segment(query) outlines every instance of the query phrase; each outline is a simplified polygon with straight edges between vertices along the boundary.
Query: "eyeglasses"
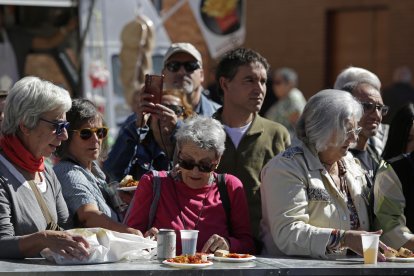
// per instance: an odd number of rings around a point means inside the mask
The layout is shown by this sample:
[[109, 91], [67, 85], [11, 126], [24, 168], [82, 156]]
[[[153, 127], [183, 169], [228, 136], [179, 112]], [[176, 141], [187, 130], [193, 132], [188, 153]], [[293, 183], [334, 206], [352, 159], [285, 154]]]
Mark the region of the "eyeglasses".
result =
[[177, 116], [181, 116], [184, 113], [185, 109], [183, 106], [175, 105], [171, 105], [165, 104], [167, 105], [163, 105], [166, 107], [174, 111], [174, 112]]
[[193, 170], [195, 166], [196, 167], [197, 167], [200, 172], [203, 172], [208, 173], [214, 171], [217, 165], [217, 163], [207, 163], [199, 162], [201, 163], [196, 163], [192, 160], [186, 160], [182, 159], [179, 157], [180, 153], [179, 151], [178, 156], [178, 165], [182, 168], [188, 170]]
[[388, 115], [387, 114], [389, 110], [389, 106], [379, 104], [368, 102], [361, 102], [362, 106], [363, 104], [364, 112], [371, 112], [375, 110], [377, 110], [381, 112], [382, 116]]
[[354, 129], [352, 129], [346, 132], [346, 137], [349, 138], [351, 137], [352, 134], [354, 138], [356, 135], [358, 138], [358, 136], [361, 132], [362, 131], [362, 127], [358, 127]]
[[52, 124], [55, 128], [55, 133], [57, 136], [61, 135], [64, 129], [68, 129], [70, 123], [66, 121], [55, 122], [51, 121], [41, 118], [38, 119], [41, 121], [43, 121], [47, 123]]
[[99, 139], [103, 139], [107, 136], [108, 132], [109, 129], [106, 127], [102, 127], [98, 128], [86, 128], [78, 130], [71, 130], [74, 132], [78, 132], [80, 136], [81, 139], [86, 140], [90, 139], [95, 132], [98, 138]]
[[200, 68], [202, 68], [201, 67], [198, 61], [189, 62], [185, 62], [171, 61], [166, 64], [166, 68], [171, 72], [177, 72], [180, 70], [181, 66], [183, 66], [187, 73], [191, 73]]

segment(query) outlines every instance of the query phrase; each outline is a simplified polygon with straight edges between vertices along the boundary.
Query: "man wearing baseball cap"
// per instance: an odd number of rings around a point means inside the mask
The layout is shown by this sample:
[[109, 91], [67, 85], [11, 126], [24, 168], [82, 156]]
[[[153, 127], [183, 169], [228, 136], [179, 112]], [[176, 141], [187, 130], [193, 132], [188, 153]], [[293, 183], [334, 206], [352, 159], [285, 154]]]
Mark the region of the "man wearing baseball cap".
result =
[[183, 89], [187, 94], [190, 102], [193, 107], [194, 112], [206, 116], [211, 116], [220, 106], [220, 105], [208, 99], [203, 93], [204, 88], [203, 88], [202, 83], [204, 80], [204, 72], [202, 66], [202, 58], [200, 52], [190, 43], [181, 42], [172, 44], [167, 51], [164, 57], [163, 62], [164, 67], [162, 71], [165, 77], [164, 81], [166, 89], [171, 88]]
[[[188, 97], [188, 101], [192, 106], [194, 112], [201, 115], [208, 116], [212, 116], [220, 106], [216, 103], [208, 99], [203, 93], [203, 88], [202, 83], [204, 79], [204, 73], [202, 67], [202, 58], [200, 53], [191, 43], [174, 43], [168, 49], [164, 57], [162, 74], [164, 74], [164, 89], [179, 89], [184, 91]], [[155, 167], [159, 170], [169, 170], [168, 166], [170, 157], [164, 153], [162, 148], [157, 145], [146, 151], [147, 156], [143, 157], [142, 152], [137, 149], [137, 145], [143, 145], [142, 141], [153, 135], [147, 135], [148, 131], [148, 126], [141, 126], [137, 113], [133, 113], [126, 121], [121, 128], [117, 138], [107, 158], [104, 163], [104, 168], [106, 172], [112, 180], [120, 181], [124, 177], [127, 170], [131, 165], [133, 160], [138, 160], [141, 167], [150, 170]], [[171, 128], [175, 128], [177, 123], [177, 118], [173, 119], [170, 117], [165, 119], [165, 123], [171, 124]], [[167, 167], [156, 166], [154, 164], [160, 164]], [[133, 175], [138, 180], [140, 176]], [[145, 141], [148, 145], [148, 140]]]

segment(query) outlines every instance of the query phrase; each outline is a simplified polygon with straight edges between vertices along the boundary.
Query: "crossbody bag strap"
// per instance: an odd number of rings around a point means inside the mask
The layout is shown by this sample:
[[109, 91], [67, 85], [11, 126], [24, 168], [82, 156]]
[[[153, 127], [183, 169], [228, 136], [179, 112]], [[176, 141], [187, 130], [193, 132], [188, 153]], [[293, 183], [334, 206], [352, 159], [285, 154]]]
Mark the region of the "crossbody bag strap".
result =
[[218, 180], [217, 183], [219, 192], [223, 207], [225, 211], [227, 219], [227, 223], [229, 230], [230, 233], [232, 233], [231, 216], [231, 205], [230, 201], [226, 184], [225, 175], [226, 174], [218, 174], [217, 176]]
[[152, 227], [157, 209], [161, 191], [161, 179], [159, 176], [157, 171], [154, 170], [152, 171], [153, 175], [153, 184], [152, 182], [153, 188], [153, 200], [150, 207], [149, 215], [149, 219], [147, 229], [148, 230]]
[[30, 186], [33, 191], [36, 198], [43, 214], [46, 220], [48, 226], [49, 225], [53, 222], [51, 215], [47, 206], [44, 200], [37, 187], [35, 182], [32, 180], [30, 181], [28, 181], [28, 182]]

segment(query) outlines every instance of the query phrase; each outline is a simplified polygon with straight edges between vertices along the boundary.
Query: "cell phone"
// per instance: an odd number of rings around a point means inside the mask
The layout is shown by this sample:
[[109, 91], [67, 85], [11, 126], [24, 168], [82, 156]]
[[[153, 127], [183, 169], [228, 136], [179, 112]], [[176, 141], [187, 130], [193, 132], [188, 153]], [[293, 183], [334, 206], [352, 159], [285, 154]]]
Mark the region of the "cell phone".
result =
[[154, 75], [146, 74], [145, 77], [145, 89], [144, 93], [149, 93], [153, 95], [154, 95], [152, 102], [155, 104], [159, 103], [160, 105], [162, 96], [163, 88], [163, 83], [164, 75]]

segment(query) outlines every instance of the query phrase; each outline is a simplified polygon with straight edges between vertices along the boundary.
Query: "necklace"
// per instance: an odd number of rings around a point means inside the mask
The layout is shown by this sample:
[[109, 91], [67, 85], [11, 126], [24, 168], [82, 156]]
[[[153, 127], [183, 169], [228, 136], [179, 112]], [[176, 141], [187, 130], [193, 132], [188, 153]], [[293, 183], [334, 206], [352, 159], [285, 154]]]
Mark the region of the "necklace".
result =
[[[186, 229], [188, 228], [183, 216], [183, 212], [182, 209], [178, 196], [177, 188], [176, 186], [177, 184], [175, 180], [174, 181], [174, 188], [176, 199], [177, 204], [179, 211], [180, 220], [182, 221], [184, 228], [184, 230], [192, 230], [190, 229]], [[207, 192], [206, 192], [202, 201], [202, 206], [197, 217], [197, 219], [194, 226], [194, 230], [198, 230], [197, 229], [201, 215], [202, 215], [205, 205], [207, 197], [212, 189], [213, 185], [212, 183], [209, 183], [210, 186]]]

